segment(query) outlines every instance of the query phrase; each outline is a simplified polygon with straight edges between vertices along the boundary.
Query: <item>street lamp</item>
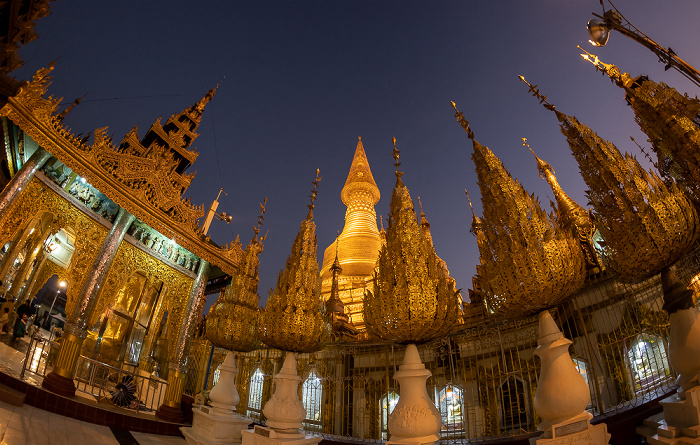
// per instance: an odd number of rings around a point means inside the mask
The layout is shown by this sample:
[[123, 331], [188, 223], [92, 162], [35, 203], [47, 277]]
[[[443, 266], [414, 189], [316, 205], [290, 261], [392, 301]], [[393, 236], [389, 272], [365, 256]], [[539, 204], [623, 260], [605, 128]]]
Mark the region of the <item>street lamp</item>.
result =
[[606, 45], [610, 35], [609, 30], [615, 30], [641, 44], [653, 52], [665, 66], [666, 70], [674, 68], [687, 78], [698, 86], [700, 86], [700, 72], [695, 68], [676, 55], [670, 47], [667, 49], [663, 47], [630, 23], [620, 12], [610, 0], [608, 2], [612, 8], [606, 11], [603, 0], [599, 0], [604, 9], [603, 16], [593, 13], [595, 18], [589, 20], [587, 27], [591, 38], [589, 41], [592, 45], [601, 47]]
[[48, 326], [52, 325], [51, 324], [51, 321], [50, 321], [52, 313], [53, 308], [62, 288], [64, 288], [67, 286], [67, 282], [65, 280], [61, 280], [58, 284], [59, 288], [56, 292], [56, 294], [53, 299], [52, 304], [49, 311], [49, 316], [47, 320], [48, 322]]

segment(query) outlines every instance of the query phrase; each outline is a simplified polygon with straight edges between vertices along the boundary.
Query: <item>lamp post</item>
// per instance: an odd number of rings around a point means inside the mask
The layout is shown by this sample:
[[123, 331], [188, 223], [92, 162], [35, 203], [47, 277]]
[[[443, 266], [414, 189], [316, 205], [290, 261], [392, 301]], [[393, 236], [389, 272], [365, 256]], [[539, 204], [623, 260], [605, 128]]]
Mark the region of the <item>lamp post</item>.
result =
[[49, 316], [47, 320], [48, 321], [48, 325], [50, 328], [51, 323], [50, 319], [52, 314], [51, 314], [54, 307], [56, 301], [60, 293], [61, 289], [61, 288], [65, 288], [67, 286], [67, 282], [63, 280], [62, 280], [58, 283], [59, 289], [57, 289], [56, 294], [53, 299], [52, 304], [49, 311]]
[[[653, 52], [665, 66], [666, 70], [673, 68], [678, 71], [697, 86], [700, 86], [700, 72], [695, 68], [676, 55], [674, 51], [670, 48], [666, 49], [660, 45], [629, 22], [614, 5], [610, 0], [607, 1], [613, 9], [605, 10], [602, 16], [594, 13], [595, 18], [589, 20], [587, 26], [589, 34], [591, 38], [589, 41], [593, 46], [605, 46], [609, 38], [609, 30], [615, 30], [641, 44]], [[603, 0], [599, 0], [604, 9]]]

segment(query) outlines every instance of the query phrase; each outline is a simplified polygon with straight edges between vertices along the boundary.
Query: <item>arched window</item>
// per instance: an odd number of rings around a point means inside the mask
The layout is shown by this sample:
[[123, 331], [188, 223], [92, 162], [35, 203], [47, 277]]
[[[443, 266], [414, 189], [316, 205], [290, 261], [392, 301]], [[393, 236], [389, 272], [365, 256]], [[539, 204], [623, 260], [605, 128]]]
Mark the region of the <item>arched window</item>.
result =
[[388, 438], [388, 417], [392, 412], [398, 402], [399, 398], [398, 394], [392, 390], [380, 400], [380, 410], [381, 414], [380, 419], [380, 428], [382, 436], [382, 439], [387, 440]]
[[440, 390], [438, 394], [438, 403], [444, 429], [450, 430], [461, 429], [463, 422], [463, 407], [462, 390], [457, 386], [450, 384], [448, 384]]
[[262, 398], [264, 379], [264, 375], [262, 372], [260, 367], [258, 366], [250, 378], [247, 408], [247, 416], [253, 418], [260, 419], [262, 407]]
[[671, 373], [668, 361], [665, 342], [659, 337], [647, 334], [640, 334], [632, 344], [628, 351], [628, 357], [632, 374], [635, 392], [642, 389], [649, 390], [664, 383], [671, 378]]
[[304, 427], [309, 430], [313, 430], [320, 431], [321, 427], [321, 419], [322, 387], [321, 380], [314, 370], [312, 370], [302, 385], [302, 402], [306, 412], [306, 416], [304, 422]]

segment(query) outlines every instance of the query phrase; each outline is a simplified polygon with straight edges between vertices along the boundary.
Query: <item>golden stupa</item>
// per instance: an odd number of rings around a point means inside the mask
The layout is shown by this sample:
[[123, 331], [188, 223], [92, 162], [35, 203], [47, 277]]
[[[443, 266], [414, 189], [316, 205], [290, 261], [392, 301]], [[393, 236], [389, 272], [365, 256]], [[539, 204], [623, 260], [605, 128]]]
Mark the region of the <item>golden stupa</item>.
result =
[[333, 279], [332, 268], [336, 255], [342, 272], [337, 278], [339, 290], [338, 294], [351, 323], [355, 328], [364, 329], [362, 303], [365, 288], [373, 273], [382, 243], [380, 234], [377, 228], [377, 220], [374, 207], [380, 199], [380, 192], [373, 178], [361, 139], [359, 138], [348, 176], [341, 192], [341, 200], [347, 207], [345, 218], [345, 224], [341, 233], [326, 249], [324, 253], [321, 270], [322, 287], [321, 292], [325, 299], [330, 298]]
[[[254, 229], [254, 236], [244, 251], [240, 268], [233, 276], [230, 284], [212, 307], [206, 320], [206, 337], [216, 346], [234, 351], [243, 352], [251, 351], [260, 347], [260, 343], [257, 333], [257, 317], [259, 298], [257, 291], [259, 282], [259, 255], [263, 250], [263, 243], [265, 236], [258, 238], [259, 233], [264, 217], [266, 197], [262, 204], [258, 224]], [[235, 242], [240, 244], [238, 237]]]
[[386, 245], [382, 246], [377, 263], [378, 270], [373, 280], [373, 287], [367, 290], [364, 300], [364, 315], [368, 331], [382, 339], [404, 344], [425, 342], [447, 335], [453, 328], [459, 319], [459, 307], [458, 294], [443, 265], [435, 253], [431, 239], [421, 227], [416, 217], [413, 202], [407, 189], [401, 179], [403, 173], [399, 172], [399, 154], [394, 141], [394, 153], [397, 180], [392, 194], [389, 224], [386, 234]]
[[295, 352], [313, 352], [319, 350], [330, 340], [331, 326], [323, 313], [324, 309], [323, 301], [320, 296], [320, 283], [317, 258], [317, 244], [313, 214], [314, 203], [317, 193], [317, 187], [321, 178], [317, 169], [307, 217], [302, 223], [298, 234], [293, 244], [291, 253], [286, 262], [285, 268], [280, 271], [275, 289], [270, 294], [265, 308], [261, 310], [259, 319], [258, 332], [263, 343], [273, 348]]
[[596, 224], [605, 241], [603, 254], [606, 260], [606, 265], [616, 272], [621, 280], [630, 282], [642, 279], [657, 273], [674, 262], [691, 248], [698, 236], [698, 214], [687, 196], [674, 183], [666, 184], [655, 173], [643, 169], [636, 159], [628, 154], [622, 155], [615, 145], [605, 140], [575, 118], [560, 112], [542, 96], [536, 86], [530, 85], [521, 75], [520, 79], [528, 85], [533, 95], [538, 98], [545, 108], [555, 113], [572, 152], [579, 165], [581, 175], [588, 186], [587, 196], [595, 212]]
[[575, 293], [584, 284], [585, 274], [583, 253], [575, 237], [568, 231], [564, 230], [540, 208], [539, 202], [514, 179], [491, 150], [476, 141], [468, 122], [452, 102], [457, 118], [473, 144], [472, 158], [475, 164], [481, 196], [484, 216], [482, 221], [473, 218], [472, 227], [476, 234], [480, 252], [480, 265], [478, 271], [480, 290], [490, 310], [502, 316], [513, 318], [537, 312], [552, 306]]

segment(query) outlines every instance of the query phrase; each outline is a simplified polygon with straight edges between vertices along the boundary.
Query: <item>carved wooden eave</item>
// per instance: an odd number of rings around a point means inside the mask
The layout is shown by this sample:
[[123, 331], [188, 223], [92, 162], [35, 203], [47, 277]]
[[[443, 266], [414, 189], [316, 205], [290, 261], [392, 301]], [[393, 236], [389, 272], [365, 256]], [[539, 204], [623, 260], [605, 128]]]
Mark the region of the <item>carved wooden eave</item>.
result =
[[104, 128], [96, 130], [93, 146], [88, 146], [73, 135], [69, 129], [63, 127], [55, 115], [59, 100], [43, 97], [50, 83], [47, 75], [52, 71], [51, 67], [37, 71], [32, 82], [22, 86], [16, 95], [7, 99], [7, 103], [0, 109], [0, 115], [9, 118], [41, 146], [116, 203], [164, 235], [173, 238], [179, 245], [231, 275], [237, 270], [243, 254], [241, 247], [233, 243], [220, 247], [204, 236], [196, 221], [204, 215], [204, 205], [194, 206], [187, 200], [180, 195], [194, 175], [180, 175], [175, 172], [176, 162], [167, 147], [159, 147], [156, 143], [142, 156], [118, 151], [106, 137]]
[[169, 134], [164, 131], [163, 125], [160, 124], [160, 118], [152, 125], [149, 131], [154, 133], [163, 140], [169, 143], [169, 145], [177, 150], [179, 154], [189, 161], [190, 164], [194, 163], [198, 156], [198, 152], [182, 148], [189, 144], [185, 142], [183, 136], [187, 136], [190, 138], [190, 142], [196, 138], [198, 134], [191, 131], [183, 126], [182, 123], [171, 117], [166, 122], [166, 126], [171, 123], [176, 125], [179, 130], [178, 132]]

